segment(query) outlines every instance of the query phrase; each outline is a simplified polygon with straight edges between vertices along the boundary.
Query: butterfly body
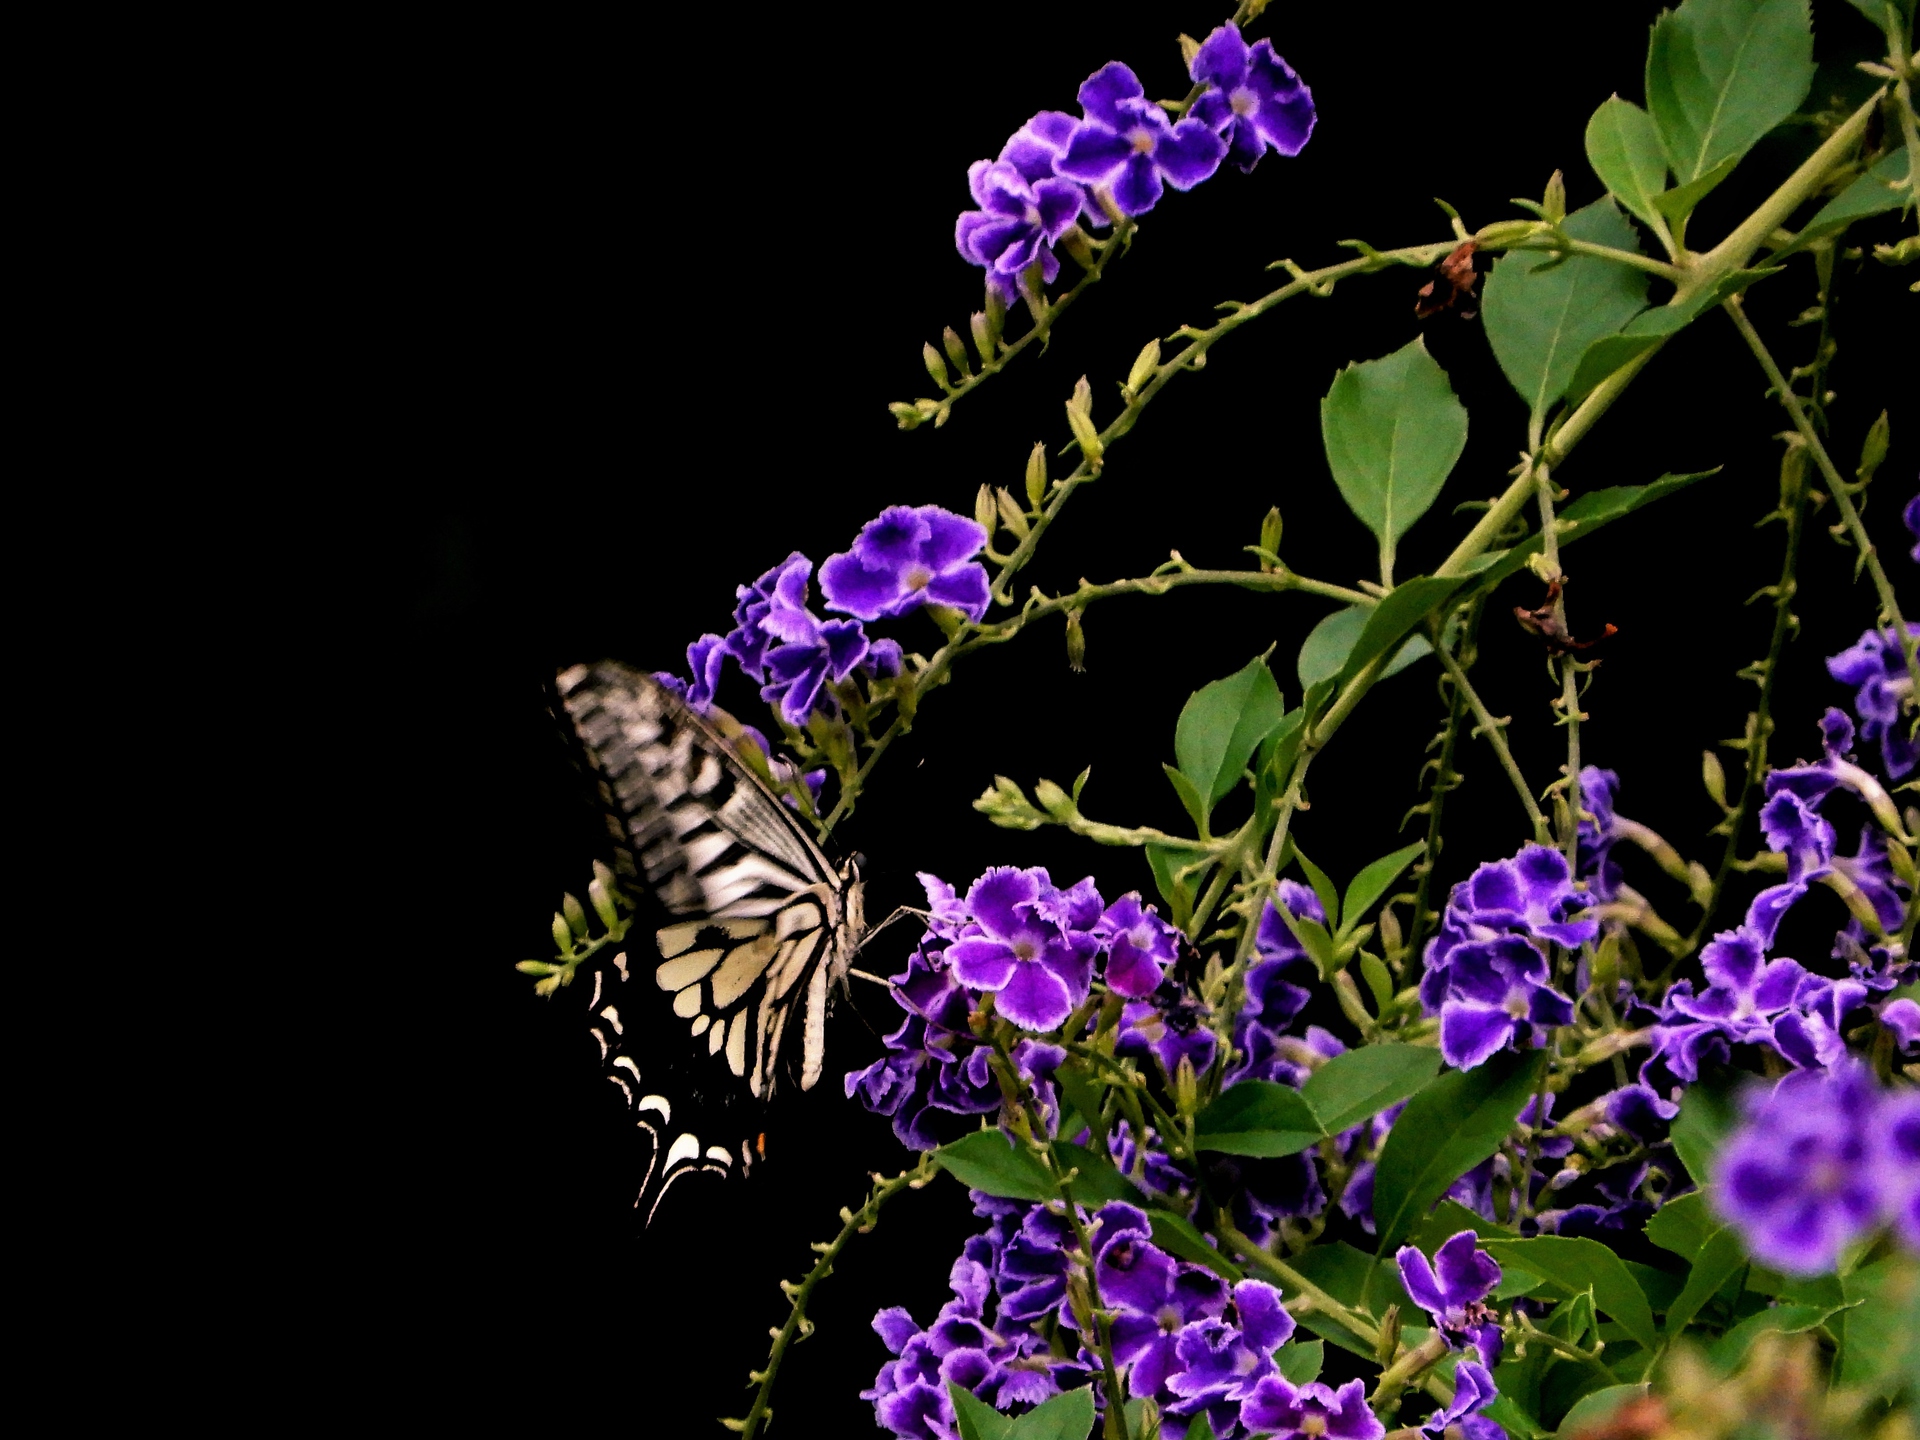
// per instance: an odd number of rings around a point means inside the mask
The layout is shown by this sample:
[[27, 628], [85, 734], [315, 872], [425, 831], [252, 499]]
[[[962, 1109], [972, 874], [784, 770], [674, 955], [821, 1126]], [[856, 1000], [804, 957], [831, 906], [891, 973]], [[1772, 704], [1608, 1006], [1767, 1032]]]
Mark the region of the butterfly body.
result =
[[[649, 1217], [669, 1184], [691, 1170], [734, 1171], [734, 1145], [702, 1145], [691, 1126], [715, 1121], [757, 1131], [755, 1112], [774, 1096], [786, 1055], [797, 1048], [800, 1089], [811, 1089], [824, 1071], [825, 1021], [836, 988], [842, 989], [866, 927], [858, 864], [832, 865], [797, 817], [741, 759], [718, 728], [650, 676], [615, 662], [570, 667], [556, 676], [560, 707], [594, 780], [622, 887], [653, 899], [664, 915], [634, 962], [624, 952], [595, 973], [588, 1021], [610, 1079], [620, 1087], [653, 1149], [639, 1201]], [[760, 1143], [740, 1140], [738, 1170], [752, 1169]]]

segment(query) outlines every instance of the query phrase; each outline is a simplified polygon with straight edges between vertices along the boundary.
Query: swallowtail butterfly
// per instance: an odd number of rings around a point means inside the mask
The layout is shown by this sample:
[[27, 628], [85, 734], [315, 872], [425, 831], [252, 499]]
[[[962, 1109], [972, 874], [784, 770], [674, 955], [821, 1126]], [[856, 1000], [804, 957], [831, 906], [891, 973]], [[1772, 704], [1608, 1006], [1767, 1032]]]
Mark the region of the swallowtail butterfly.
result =
[[[619, 1086], [652, 1151], [636, 1204], [648, 1222], [671, 1183], [693, 1172], [746, 1173], [762, 1157], [758, 1139], [736, 1137], [776, 1088], [782, 1066], [798, 1048], [800, 1088], [810, 1089], [823, 1074], [825, 1025], [833, 987], [842, 988], [866, 927], [857, 859], [835, 868], [802, 828], [799, 818], [739, 759], [717, 728], [649, 676], [614, 661], [563, 669], [556, 678], [559, 700], [598, 789], [622, 886], [655, 897], [668, 922], [650, 930], [643, 955], [622, 953], [595, 969], [588, 1017], [609, 1080]], [[717, 1121], [732, 1130], [709, 1145], [695, 1131]]]

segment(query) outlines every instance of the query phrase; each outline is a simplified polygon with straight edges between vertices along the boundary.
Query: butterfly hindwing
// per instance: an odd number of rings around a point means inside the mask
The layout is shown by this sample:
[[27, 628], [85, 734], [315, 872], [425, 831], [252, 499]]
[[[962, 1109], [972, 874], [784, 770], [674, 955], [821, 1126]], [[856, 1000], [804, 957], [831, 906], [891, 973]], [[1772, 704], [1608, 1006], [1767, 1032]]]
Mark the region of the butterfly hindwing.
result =
[[597, 787], [619, 878], [627, 889], [653, 897], [664, 922], [635, 933], [631, 949], [596, 973], [589, 1022], [609, 1077], [622, 1090], [654, 1149], [641, 1197], [649, 1214], [668, 1183], [696, 1169], [751, 1169], [759, 1142], [704, 1147], [689, 1127], [722, 1123], [739, 1132], [774, 1091], [785, 1047], [799, 1044], [801, 1089], [811, 1088], [824, 1070], [824, 1025], [833, 981], [843, 980], [863, 928], [860, 881], [852, 864], [837, 872], [790, 811], [738, 758], [713, 726], [649, 676], [612, 661], [562, 670], [557, 679], [559, 699]]

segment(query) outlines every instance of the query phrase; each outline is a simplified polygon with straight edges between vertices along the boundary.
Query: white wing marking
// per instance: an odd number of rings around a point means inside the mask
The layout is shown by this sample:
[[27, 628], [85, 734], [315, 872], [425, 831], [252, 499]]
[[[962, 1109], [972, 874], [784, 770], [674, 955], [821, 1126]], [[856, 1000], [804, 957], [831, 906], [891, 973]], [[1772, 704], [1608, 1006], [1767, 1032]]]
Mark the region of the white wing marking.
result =
[[[614, 1066], [628, 1070], [633, 1076], [636, 1083], [640, 1082], [641, 1076], [637, 1064], [631, 1057], [623, 1055], [616, 1058], [613, 1062]], [[643, 1100], [641, 1108], [646, 1108]]]
[[733, 1158], [731, 1152], [722, 1146], [709, 1146], [705, 1153], [707, 1158], [720, 1161], [730, 1166]]
[[684, 1160], [697, 1158], [700, 1153], [700, 1145], [696, 1136], [690, 1132], [683, 1132], [671, 1145], [665, 1158], [666, 1165], [670, 1167]]
[[624, 1035], [624, 1029], [616, 1007], [609, 1005], [600, 1010], [600, 1015], [609, 1021], [616, 1035]]
[[815, 968], [808, 987], [806, 1003], [804, 1060], [802, 1078], [802, 1089], [811, 1088], [819, 1079], [824, 1065], [824, 1034], [826, 1014], [828, 967], [824, 964]]
[[710, 982], [716, 1009], [729, 1009], [766, 971], [776, 952], [776, 939], [771, 936], [763, 936], [736, 948], [714, 974]]
[[663, 959], [669, 959], [679, 954], [693, 944], [704, 924], [698, 921], [671, 925], [658, 930], [656, 940]]
[[662, 964], [656, 969], [656, 981], [660, 989], [675, 992], [699, 981], [718, 963], [726, 952], [718, 947], [691, 952]]
[[823, 918], [820, 908], [813, 903], [800, 903], [791, 905], [780, 913], [776, 923], [776, 935], [783, 939], [806, 930], [816, 929], [821, 925]]
[[708, 1032], [708, 1049], [710, 1055], [716, 1055], [720, 1053], [725, 1044], [727, 1028], [724, 1022], [712, 1025]]
[[606, 1078], [619, 1086], [625, 1095], [629, 1108], [633, 1106], [634, 1101], [633, 1092], [624, 1078], [617, 1074], [609, 1073]]
[[694, 1018], [691, 1028], [691, 1036], [698, 1037], [706, 1031], [711, 1023], [711, 1018], [704, 1013]]
[[744, 1009], [735, 1014], [729, 1027], [726, 1048], [727, 1062], [735, 1077], [744, 1077], [746, 1073], [745, 1052], [747, 1036], [748, 1015]]
[[701, 998], [700, 987], [696, 984], [684, 988], [675, 995], [673, 1002], [673, 1009], [676, 1015], [687, 1020], [701, 1011]]
[[652, 1111], [659, 1114], [663, 1124], [671, 1123], [671, 1103], [666, 1097], [656, 1094], [649, 1094], [642, 1097], [638, 1104], [638, 1110], [642, 1112]]

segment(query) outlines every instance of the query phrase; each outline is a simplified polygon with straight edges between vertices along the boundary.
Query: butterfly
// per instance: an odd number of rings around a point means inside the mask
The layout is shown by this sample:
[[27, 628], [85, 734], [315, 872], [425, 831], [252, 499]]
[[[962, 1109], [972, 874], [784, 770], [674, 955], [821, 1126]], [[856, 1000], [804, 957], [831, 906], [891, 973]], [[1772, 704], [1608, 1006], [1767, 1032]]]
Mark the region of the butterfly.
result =
[[[636, 1202], [650, 1222], [669, 1186], [691, 1172], [736, 1173], [731, 1144], [702, 1145], [691, 1124], [756, 1115], [774, 1095], [786, 1050], [798, 1043], [800, 1089], [811, 1089], [823, 1074], [826, 1018], [835, 987], [844, 990], [853, 957], [867, 933], [858, 856], [835, 867], [801, 826], [800, 819], [738, 755], [718, 727], [646, 673], [606, 660], [561, 670], [556, 679], [558, 709], [595, 785], [614, 851], [614, 874], [624, 890], [654, 897], [667, 920], [652, 930], [653, 955], [631, 966], [624, 951], [595, 970], [588, 1020], [609, 1079], [619, 1086], [652, 1151]], [[747, 1173], [764, 1154], [764, 1135], [738, 1142], [738, 1173]]]

